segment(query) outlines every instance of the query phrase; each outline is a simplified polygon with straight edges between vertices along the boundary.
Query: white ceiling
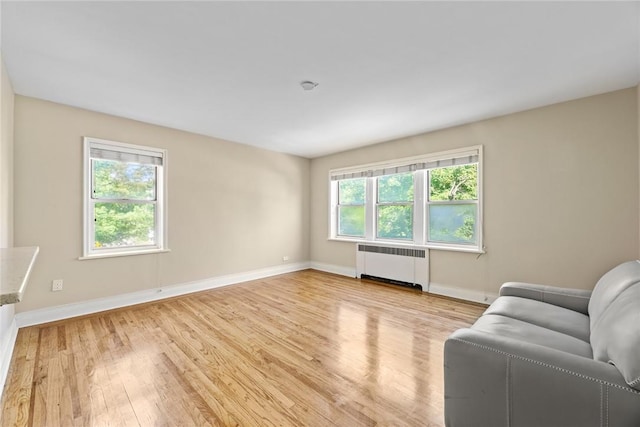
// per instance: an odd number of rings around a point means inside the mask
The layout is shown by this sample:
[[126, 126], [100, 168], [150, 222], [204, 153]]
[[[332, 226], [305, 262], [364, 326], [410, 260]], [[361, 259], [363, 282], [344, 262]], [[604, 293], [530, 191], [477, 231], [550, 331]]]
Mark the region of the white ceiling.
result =
[[[636, 85], [639, 77], [639, 2], [149, 2], [15, 2], [2, 1], [2, 55], [16, 93], [311, 158], [374, 143]], [[314, 91], [304, 92], [298, 84], [305, 79], [320, 83]]]

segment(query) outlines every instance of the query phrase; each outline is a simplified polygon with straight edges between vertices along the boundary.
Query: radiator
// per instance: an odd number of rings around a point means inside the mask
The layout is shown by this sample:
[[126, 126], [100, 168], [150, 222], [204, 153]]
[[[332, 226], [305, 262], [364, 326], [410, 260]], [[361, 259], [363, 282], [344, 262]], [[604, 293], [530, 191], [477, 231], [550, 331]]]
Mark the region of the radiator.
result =
[[367, 278], [376, 279], [395, 284], [415, 287], [427, 292], [429, 285], [428, 249], [418, 249], [366, 244], [356, 244], [356, 276], [360, 278]]

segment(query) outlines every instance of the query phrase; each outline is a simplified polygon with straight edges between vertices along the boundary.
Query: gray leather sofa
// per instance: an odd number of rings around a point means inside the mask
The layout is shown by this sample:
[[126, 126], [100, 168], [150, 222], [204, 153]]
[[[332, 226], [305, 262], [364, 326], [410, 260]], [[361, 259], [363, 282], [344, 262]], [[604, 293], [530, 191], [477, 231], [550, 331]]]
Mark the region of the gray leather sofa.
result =
[[505, 283], [500, 290], [500, 296], [470, 328], [457, 330], [446, 340], [444, 350], [445, 396], [445, 422], [448, 427], [554, 427], [640, 427], [640, 260], [621, 264], [603, 276], [592, 291], [587, 291], [521, 283]]

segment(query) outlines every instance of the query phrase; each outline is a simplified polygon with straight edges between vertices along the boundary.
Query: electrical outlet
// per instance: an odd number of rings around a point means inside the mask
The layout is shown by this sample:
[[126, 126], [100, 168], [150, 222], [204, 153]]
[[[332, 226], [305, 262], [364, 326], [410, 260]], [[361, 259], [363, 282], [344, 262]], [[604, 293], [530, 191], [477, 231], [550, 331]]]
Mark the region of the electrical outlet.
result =
[[50, 289], [54, 292], [63, 290], [63, 281], [62, 279], [52, 280], [52, 289]]
[[282, 262], [287, 262], [289, 260], [289, 256], [285, 255], [286, 256], [283, 256], [282, 260], [284, 261]]

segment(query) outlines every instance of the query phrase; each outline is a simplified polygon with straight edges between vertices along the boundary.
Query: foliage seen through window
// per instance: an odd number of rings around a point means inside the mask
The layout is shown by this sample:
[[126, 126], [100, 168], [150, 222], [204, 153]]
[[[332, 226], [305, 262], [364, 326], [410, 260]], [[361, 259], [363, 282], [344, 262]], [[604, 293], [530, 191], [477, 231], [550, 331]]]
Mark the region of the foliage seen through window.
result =
[[413, 214], [414, 180], [413, 173], [405, 173], [401, 174], [388, 175], [377, 178], [377, 218], [376, 229], [378, 238], [387, 239], [392, 239], [413, 240]]
[[152, 202], [156, 201], [156, 166], [106, 160], [92, 159], [93, 177], [93, 197], [96, 201], [94, 208], [95, 234], [94, 248], [104, 248], [128, 246], [142, 246], [155, 244], [156, 205]]
[[455, 166], [429, 170], [429, 241], [456, 244], [473, 244], [477, 243], [476, 229], [477, 217], [478, 182], [477, 177], [478, 165], [474, 164]]
[[364, 237], [365, 233], [365, 203], [366, 183], [365, 178], [355, 178], [357, 179], [340, 180], [338, 186], [338, 234], [343, 236]]

